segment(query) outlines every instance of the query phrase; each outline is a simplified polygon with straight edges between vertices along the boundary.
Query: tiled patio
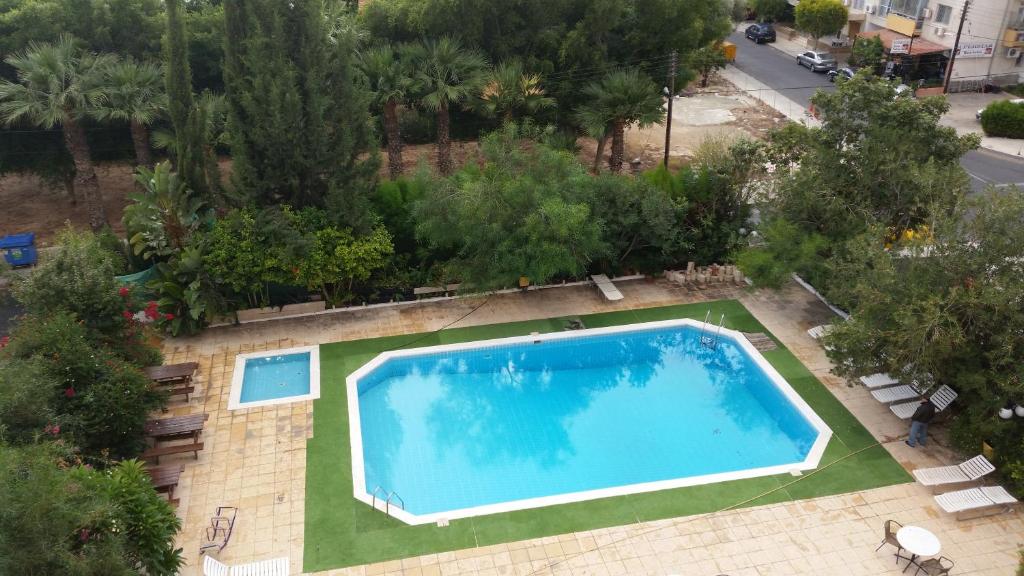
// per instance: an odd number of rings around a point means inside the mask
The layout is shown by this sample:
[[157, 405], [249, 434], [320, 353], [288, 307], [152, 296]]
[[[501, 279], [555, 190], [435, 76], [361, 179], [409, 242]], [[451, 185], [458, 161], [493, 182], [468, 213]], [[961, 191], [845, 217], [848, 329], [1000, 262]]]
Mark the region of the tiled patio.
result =
[[[827, 309], [795, 284], [780, 292], [748, 291], [728, 287], [695, 292], [660, 281], [635, 281], [618, 285], [626, 298], [618, 303], [604, 302], [592, 288], [576, 287], [494, 296], [487, 300], [472, 298], [362, 310], [210, 330], [196, 338], [167, 342], [166, 362], [200, 361], [199, 389], [190, 402], [172, 404], [171, 414], [206, 412], [211, 415], [204, 433], [205, 449], [196, 461], [181, 458], [186, 467], [178, 493], [183, 526], [179, 539], [189, 565], [182, 574], [195, 574], [202, 532], [219, 504], [241, 507], [232, 540], [218, 557], [230, 563], [288, 555], [294, 575], [302, 572], [306, 439], [312, 432], [312, 404], [307, 402], [227, 412], [227, 401], [236, 353], [433, 330], [448, 326], [458, 327], [731, 298], [737, 298], [837, 396], [907, 469], [952, 462], [954, 455], [934, 441], [927, 450], [912, 450], [900, 441], [906, 426], [860, 388], [828, 375], [828, 359], [803, 330], [830, 318]], [[955, 574], [1013, 575], [1017, 550], [1024, 542], [1024, 520], [1016, 513], [959, 523], [937, 509], [928, 491], [912, 483], [849, 494], [577, 533], [330, 571], [320, 574], [385, 575], [631, 575], [898, 574], [890, 549], [875, 553], [884, 519], [892, 518], [930, 528], [943, 542], [942, 554], [956, 560]]]

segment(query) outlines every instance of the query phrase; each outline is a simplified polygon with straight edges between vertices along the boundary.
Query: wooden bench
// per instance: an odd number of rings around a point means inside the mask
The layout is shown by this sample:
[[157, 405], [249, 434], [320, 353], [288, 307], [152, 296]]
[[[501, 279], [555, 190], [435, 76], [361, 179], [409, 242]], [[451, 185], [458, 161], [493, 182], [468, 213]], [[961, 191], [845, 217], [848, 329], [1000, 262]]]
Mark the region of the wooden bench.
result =
[[165, 466], [157, 466], [146, 469], [147, 474], [150, 476], [151, 482], [155, 490], [159, 493], [166, 493], [171, 504], [176, 507], [178, 503], [178, 499], [174, 498], [174, 491], [178, 484], [180, 476], [184, 469], [184, 465], [167, 465]]
[[155, 366], [148, 367], [144, 369], [145, 374], [155, 383], [161, 385], [190, 384], [199, 366], [197, 362], [187, 362], [178, 364]]
[[202, 450], [204, 445], [201, 441], [188, 444], [168, 445], [156, 447], [152, 447], [143, 452], [142, 459], [147, 460], [153, 459], [158, 464], [161, 456], [192, 452], [195, 459], [198, 459], [198, 451]]

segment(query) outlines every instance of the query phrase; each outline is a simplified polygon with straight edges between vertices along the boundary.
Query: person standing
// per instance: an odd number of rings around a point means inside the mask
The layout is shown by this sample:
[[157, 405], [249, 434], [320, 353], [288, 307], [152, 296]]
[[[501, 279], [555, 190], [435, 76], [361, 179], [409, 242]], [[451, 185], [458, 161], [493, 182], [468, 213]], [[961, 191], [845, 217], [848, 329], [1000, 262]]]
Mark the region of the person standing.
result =
[[911, 447], [915, 447], [919, 444], [922, 447], [926, 445], [926, 436], [928, 426], [936, 414], [936, 406], [926, 397], [922, 395], [920, 404], [911, 419], [911, 424], [909, 438], [904, 442]]

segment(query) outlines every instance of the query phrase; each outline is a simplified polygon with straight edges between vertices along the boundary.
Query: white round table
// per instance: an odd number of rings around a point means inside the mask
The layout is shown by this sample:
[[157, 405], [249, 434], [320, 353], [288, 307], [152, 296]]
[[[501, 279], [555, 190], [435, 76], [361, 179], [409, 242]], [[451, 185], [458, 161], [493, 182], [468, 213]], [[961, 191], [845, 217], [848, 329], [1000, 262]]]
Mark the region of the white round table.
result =
[[896, 534], [896, 538], [902, 548], [913, 554], [907, 567], [908, 569], [911, 564], [916, 564], [917, 558], [938, 555], [941, 549], [941, 544], [938, 538], [934, 534], [927, 530], [917, 526], [908, 525], [899, 529]]

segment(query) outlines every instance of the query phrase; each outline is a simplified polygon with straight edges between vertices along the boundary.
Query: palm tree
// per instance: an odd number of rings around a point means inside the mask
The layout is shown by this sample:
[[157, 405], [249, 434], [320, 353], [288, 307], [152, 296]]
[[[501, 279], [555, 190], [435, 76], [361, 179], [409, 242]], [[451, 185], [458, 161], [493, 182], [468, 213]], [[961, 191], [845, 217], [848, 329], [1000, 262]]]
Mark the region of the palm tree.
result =
[[450, 122], [449, 111], [451, 106], [465, 101], [477, 91], [482, 82], [482, 76], [487, 64], [486, 59], [477, 51], [465, 48], [456, 40], [449, 37], [443, 37], [439, 40], [425, 40], [418, 49], [409, 52], [415, 55], [414, 63], [416, 71], [416, 79], [422, 87], [423, 92], [420, 100], [423, 106], [437, 114], [437, 166], [440, 173], [445, 175], [450, 173], [452, 168], [450, 134]]
[[367, 77], [377, 105], [382, 108], [384, 125], [387, 139], [388, 162], [390, 175], [394, 179], [402, 174], [404, 167], [402, 154], [403, 150], [398, 113], [398, 106], [404, 102], [413, 89], [415, 84], [411, 76], [407, 58], [402, 58], [406, 51], [401, 51], [398, 55], [391, 45], [386, 44], [371, 49], [360, 55], [360, 67]]
[[590, 117], [592, 122], [602, 120], [611, 127], [612, 145], [611, 157], [609, 162], [612, 172], [621, 172], [624, 153], [624, 133], [627, 126], [637, 124], [643, 127], [662, 122], [664, 118], [663, 100], [656, 84], [647, 76], [634, 69], [612, 71], [599, 81], [591, 84], [583, 90], [589, 101], [577, 115]]
[[163, 73], [160, 66], [152, 63], [140, 63], [130, 59], [115, 63], [103, 70], [95, 99], [94, 117], [102, 121], [128, 121], [136, 156], [137, 165], [152, 167], [152, 159], [150, 151], [148, 126], [155, 121], [166, 107]]
[[113, 63], [113, 56], [82, 53], [69, 35], [62, 35], [54, 44], [31, 43], [26, 51], [8, 57], [5, 62], [16, 70], [18, 83], [0, 79], [0, 117], [8, 126], [22, 121], [47, 130], [61, 125], [66, 146], [73, 159], [75, 169], [74, 194], [85, 198], [91, 227], [96, 230], [108, 225], [97, 177], [91, 160], [89, 146], [81, 121], [90, 113], [92, 106], [89, 95], [103, 69]]
[[486, 116], [501, 118], [505, 124], [519, 116], [530, 116], [555, 105], [555, 100], [547, 96], [541, 85], [541, 77], [537, 74], [525, 74], [521, 61], [515, 59], [501, 63], [491, 71], [478, 99], [476, 108]]

